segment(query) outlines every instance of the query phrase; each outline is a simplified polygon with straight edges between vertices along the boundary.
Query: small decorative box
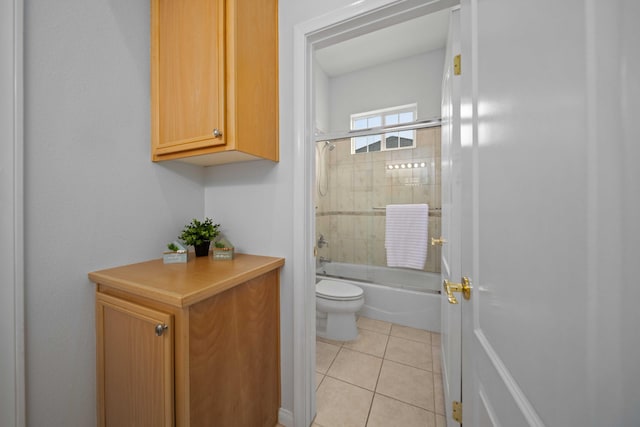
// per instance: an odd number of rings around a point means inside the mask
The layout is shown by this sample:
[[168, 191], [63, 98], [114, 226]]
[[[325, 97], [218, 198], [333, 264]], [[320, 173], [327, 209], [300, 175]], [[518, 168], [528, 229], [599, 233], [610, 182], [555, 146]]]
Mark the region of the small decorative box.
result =
[[178, 242], [174, 241], [173, 244], [179, 248], [175, 251], [170, 251], [170, 250], [163, 252], [163, 264], [182, 263], [187, 263], [188, 257], [187, 250]]
[[212, 252], [212, 256], [214, 260], [232, 260], [234, 256], [234, 248], [232, 244], [227, 240], [224, 237], [215, 242]]

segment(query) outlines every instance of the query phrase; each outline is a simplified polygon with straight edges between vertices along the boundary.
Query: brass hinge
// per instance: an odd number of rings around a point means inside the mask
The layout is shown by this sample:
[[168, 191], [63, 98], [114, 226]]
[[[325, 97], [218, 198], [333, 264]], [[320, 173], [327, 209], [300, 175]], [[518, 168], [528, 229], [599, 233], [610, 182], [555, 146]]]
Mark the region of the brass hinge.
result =
[[459, 423], [462, 423], [462, 402], [457, 401], [453, 401], [452, 406], [452, 418]]
[[459, 54], [454, 57], [454, 75], [460, 75], [461, 73], [461, 55]]

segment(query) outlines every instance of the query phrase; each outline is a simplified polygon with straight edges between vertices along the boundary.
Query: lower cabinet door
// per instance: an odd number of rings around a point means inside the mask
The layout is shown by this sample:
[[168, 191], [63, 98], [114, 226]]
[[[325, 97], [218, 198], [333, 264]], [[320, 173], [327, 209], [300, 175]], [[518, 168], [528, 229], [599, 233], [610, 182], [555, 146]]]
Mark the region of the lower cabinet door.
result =
[[174, 425], [174, 407], [173, 316], [98, 292], [96, 297], [97, 363], [97, 392], [98, 426], [148, 426], [153, 427]]

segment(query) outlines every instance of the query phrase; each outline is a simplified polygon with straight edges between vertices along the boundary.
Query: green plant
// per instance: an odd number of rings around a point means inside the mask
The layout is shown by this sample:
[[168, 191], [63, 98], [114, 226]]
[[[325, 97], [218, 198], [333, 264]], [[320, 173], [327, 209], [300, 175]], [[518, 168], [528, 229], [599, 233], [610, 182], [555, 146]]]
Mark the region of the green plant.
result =
[[220, 224], [214, 224], [212, 218], [207, 218], [202, 222], [196, 219], [193, 219], [190, 224], [186, 224], [179, 237], [187, 246], [197, 246], [207, 241], [211, 241], [219, 235], [219, 230]]
[[175, 244], [172, 242], [167, 245], [167, 247], [170, 251], [174, 251], [175, 252], [179, 250], [179, 247]]
[[227, 246], [224, 243], [220, 242], [215, 242], [215, 247], [218, 248], [224, 248]]

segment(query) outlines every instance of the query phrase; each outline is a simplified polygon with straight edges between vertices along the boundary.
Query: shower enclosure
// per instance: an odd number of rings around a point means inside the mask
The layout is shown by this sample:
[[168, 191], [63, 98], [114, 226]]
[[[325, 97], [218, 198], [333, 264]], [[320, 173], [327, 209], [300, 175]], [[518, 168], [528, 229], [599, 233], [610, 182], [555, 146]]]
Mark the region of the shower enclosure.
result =
[[[318, 244], [317, 271], [318, 275], [337, 277], [422, 292], [439, 292], [440, 246], [429, 246], [423, 271], [387, 267], [385, 247], [385, 207], [390, 204], [429, 204], [428, 240], [439, 237], [441, 228], [440, 163], [440, 128], [438, 119], [416, 124], [410, 131], [399, 132], [397, 148], [380, 151], [366, 151], [352, 137], [334, 138], [318, 141], [316, 147], [316, 240]], [[383, 136], [373, 135], [371, 147]]]

